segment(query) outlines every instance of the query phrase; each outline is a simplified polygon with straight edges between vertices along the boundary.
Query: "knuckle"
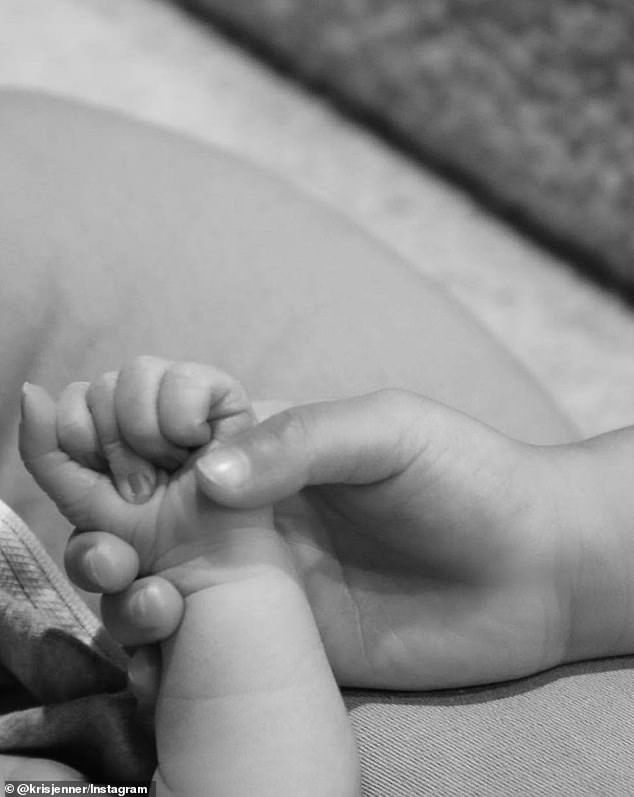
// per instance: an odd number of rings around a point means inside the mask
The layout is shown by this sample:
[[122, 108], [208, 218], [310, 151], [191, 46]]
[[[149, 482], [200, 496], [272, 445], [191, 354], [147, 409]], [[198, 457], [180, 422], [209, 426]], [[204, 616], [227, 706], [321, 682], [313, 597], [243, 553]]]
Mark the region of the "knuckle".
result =
[[114, 371], [103, 373], [86, 387], [85, 392], [86, 403], [89, 409], [93, 411], [98, 403], [111, 396], [116, 385], [118, 374]]
[[[180, 361], [170, 364], [166, 371], [166, 377], [176, 381], [200, 381], [203, 366], [193, 362], [187, 361]], [[207, 368], [205, 370], [207, 375], [211, 369]]]
[[300, 412], [295, 408], [288, 408], [279, 413], [268, 421], [269, 428], [276, 438], [284, 441], [303, 442], [308, 436], [308, 427], [304, 412]]
[[60, 449], [69, 455], [78, 448], [82, 448], [86, 446], [90, 443], [87, 432], [83, 424], [77, 419], [63, 419], [57, 418], [56, 430]]
[[168, 468], [174, 469], [181, 465], [187, 458], [187, 451], [180, 449], [165, 438], [161, 429], [149, 424], [138, 424], [126, 429], [125, 439], [122, 450], [123, 453], [127, 452], [128, 457], [131, 451], [144, 459]]
[[55, 500], [57, 506], [61, 513], [74, 525], [80, 528], [91, 526], [95, 518], [94, 504], [94, 484], [86, 490], [75, 494], [58, 496]]
[[103, 455], [111, 466], [117, 463], [121, 457], [124, 449], [122, 441], [117, 437], [113, 437], [106, 439], [102, 439], [100, 443]]
[[313, 449], [313, 433], [311, 420], [312, 416], [310, 408], [303, 407], [301, 408], [289, 408], [272, 417], [259, 427], [265, 431], [264, 439], [260, 438], [260, 445], [264, 448], [275, 450], [283, 449], [287, 452], [299, 452], [304, 453]]
[[388, 388], [377, 392], [374, 396], [377, 403], [379, 421], [384, 430], [388, 430], [391, 443], [386, 449], [386, 458], [392, 462], [395, 470], [400, 470], [414, 458], [423, 446], [424, 438], [423, 430], [426, 425], [419, 422], [421, 411], [428, 401], [417, 394], [406, 390], [394, 388]]
[[374, 396], [380, 408], [395, 416], [408, 415], [414, 411], [419, 409], [420, 397], [415, 393], [405, 390], [397, 388], [385, 388], [376, 392]]

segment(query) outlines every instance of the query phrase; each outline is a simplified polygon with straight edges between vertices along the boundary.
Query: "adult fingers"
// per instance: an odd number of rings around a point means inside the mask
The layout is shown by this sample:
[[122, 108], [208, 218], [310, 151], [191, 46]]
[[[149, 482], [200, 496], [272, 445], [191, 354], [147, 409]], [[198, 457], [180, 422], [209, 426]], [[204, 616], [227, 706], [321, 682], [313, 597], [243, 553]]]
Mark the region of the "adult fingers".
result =
[[149, 576], [137, 580], [130, 586], [119, 593], [103, 596], [101, 602], [102, 619], [110, 634], [123, 645], [134, 647], [161, 641], [174, 633], [180, 623], [184, 610], [184, 601], [180, 593], [170, 582], [157, 576]]
[[128, 588], [137, 577], [139, 569], [139, 560], [136, 551], [130, 544], [110, 533], [98, 531], [77, 533], [71, 536], [65, 551], [65, 565], [68, 576], [76, 585], [87, 591], [105, 593], [118, 593]]
[[199, 486], [209, 497], [228, 506], [253, 507], [288, 497], [306, 486], [330, 483], [367, 484], [393, 476], [407, 467], [438, 431], [438, 421], [450, 410], [407, 391], [386, 390], [354, 398], [294, 407], [268, 419], [254, 428], [238, 435], [226, 446], [215, 447], [196, 464]]

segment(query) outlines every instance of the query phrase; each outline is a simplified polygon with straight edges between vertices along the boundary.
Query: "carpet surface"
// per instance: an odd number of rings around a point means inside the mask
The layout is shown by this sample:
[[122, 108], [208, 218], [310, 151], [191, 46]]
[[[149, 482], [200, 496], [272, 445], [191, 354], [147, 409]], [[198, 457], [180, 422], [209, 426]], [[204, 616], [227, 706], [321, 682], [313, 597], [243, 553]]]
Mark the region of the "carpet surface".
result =
[[210, 12], [214, 20], [247, 37], [275, 59], [354, 110], [366, 113], [381, 129], [443, 171], [448, 172], [513, 221], [552, 244], [587, 271], [634, 297], [634, 58], [634, 5], [628, 0], [400, 0], [187, 0], [186, 5]]

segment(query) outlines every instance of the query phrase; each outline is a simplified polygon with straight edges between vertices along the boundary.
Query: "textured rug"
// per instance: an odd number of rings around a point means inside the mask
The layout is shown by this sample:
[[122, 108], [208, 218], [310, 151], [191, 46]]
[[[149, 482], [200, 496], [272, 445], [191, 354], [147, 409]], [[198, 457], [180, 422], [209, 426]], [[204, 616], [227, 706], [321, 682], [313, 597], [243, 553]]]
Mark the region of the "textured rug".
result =
[[542, 239], [592, 275], [634, 298], [634, 6], [630, 0], [333, 0], [186, 0], [185, 6], [208, 12], [213, 21], [245, 39], [273, 60], [368, 119], [427, 163], [456, 179], [510, 221]]

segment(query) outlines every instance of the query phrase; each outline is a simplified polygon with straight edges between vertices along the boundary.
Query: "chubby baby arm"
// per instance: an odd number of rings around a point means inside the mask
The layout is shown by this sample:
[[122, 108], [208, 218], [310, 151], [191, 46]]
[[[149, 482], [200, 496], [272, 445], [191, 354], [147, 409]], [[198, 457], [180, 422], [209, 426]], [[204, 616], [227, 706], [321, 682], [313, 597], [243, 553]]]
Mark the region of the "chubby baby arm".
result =
[[[138, 555], [140, 574], [158, 574], [170, 581], [185, 598], [185, 613], [179, 629], [163, 646], [163, 673], [156, 711], [159, 786], [165, 794], [355, 794], [358, 790], [356, 752], [351, 730], [304, 594], [285, 548], [272, 525], [271, 510], [222, 510], [199, 492], [192, 468], [200, 449], [227, 438], [253, 421], [246, 398], [234, 381], [212, 369], [186, 364], [177, 365], [153, 358], [139, 358], [115, 375], [108, 375], [93, 385], [69, 388], [56, 406], [40, 388], [25, 390], [21, 443], [23, 458], [37, 480], [79, 530], [111, 532], [131, 545]], [[125, 498], [126, 483], [134, 488]]]

